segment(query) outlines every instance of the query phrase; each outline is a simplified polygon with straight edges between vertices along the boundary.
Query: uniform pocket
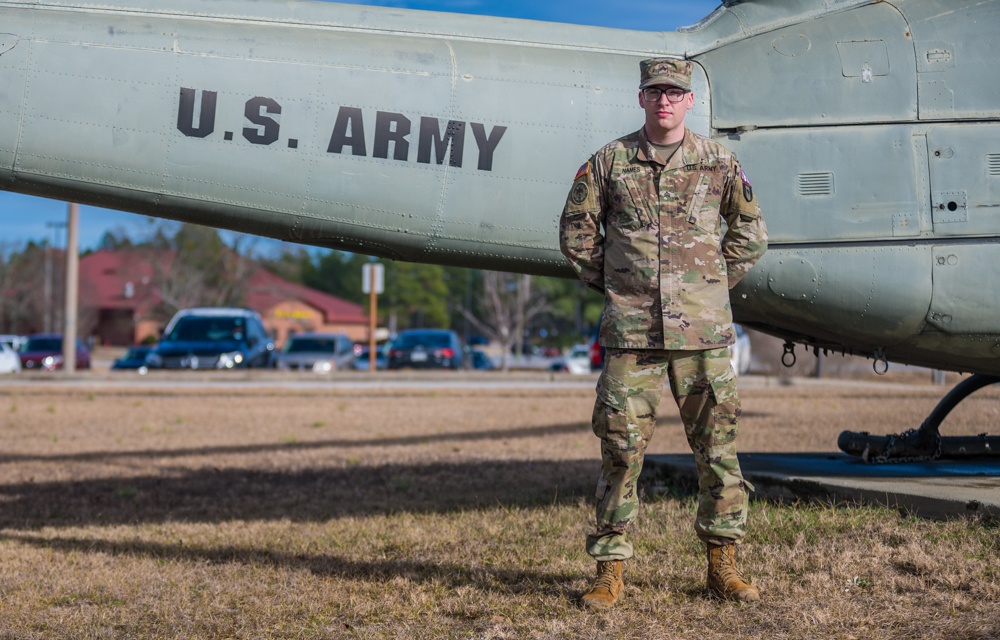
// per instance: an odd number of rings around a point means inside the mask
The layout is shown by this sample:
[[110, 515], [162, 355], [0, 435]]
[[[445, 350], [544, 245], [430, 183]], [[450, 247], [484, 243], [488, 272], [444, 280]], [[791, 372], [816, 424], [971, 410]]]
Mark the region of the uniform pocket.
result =
[[625, 411], [628, 392], [628, 388], [624, 383], [604, 371], [599, 378], [596, 392], [598, 400], [604, 404], [618, 411]]
[[718, 207], [713, 205], [714, 198], [708, 197], [712, 184], [712, 177], [702, 173], [696, 185], [688, 206], [687, 222], [711, 233], [715, 233], [720, 225], [720, 220]]
[[592, 427], [594, 434], [607, 446], [615, 450], [628, 450], [632, 441], [628, 426], [629, 422], [626, 409], [627, 403], [627, 389], [623, 383], [604, 371], [598, 380]]
[[715, 406], [713, 410], [714, 431], [712, 441], [713, 446], [727, 445], [733, 442], [738, 435], [739, 413], [739, 400], [732, 373], [725, 378], [714, 377], [710, 381], [711, 388], [715, 401]]
[[651, 218], [646, 210], [646, 203], [633, 179], [624, 173], [611, 181], [611, 216], [618, 227], [624, 230], [637, 230], [648, 226]]
[[594, 433], [603, 440], [604, 446], [620, 450], [643, 450], [652, 436], [655, 425], [655, 416], [661, 390], [659, 386], [654, 385], [649, 388], [630, 386], [604, 371], [598, 381], [593, 426]]

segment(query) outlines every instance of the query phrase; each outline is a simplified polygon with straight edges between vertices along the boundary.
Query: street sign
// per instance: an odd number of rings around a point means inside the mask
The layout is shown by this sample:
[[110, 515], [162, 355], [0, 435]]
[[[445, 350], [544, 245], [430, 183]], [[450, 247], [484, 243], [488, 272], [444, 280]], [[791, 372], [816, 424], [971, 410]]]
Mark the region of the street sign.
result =
[[362, 276], [362, 288], [364, 293], [369, 295], [369, 371], [377, 371], [376, 358], [376, 340], [375, 336], [377, 325], [377, 294], [384, 293], [384, 264], [370, 262], [363, 265]]
[[362, 287], [363, 293], [368, 294], [372, 292], [372, 283], [374, 279], [374, 293], [379, 294], [384, 293], [384, 265], [380, 263], [367, 263], [363, 265], [362, 278]]

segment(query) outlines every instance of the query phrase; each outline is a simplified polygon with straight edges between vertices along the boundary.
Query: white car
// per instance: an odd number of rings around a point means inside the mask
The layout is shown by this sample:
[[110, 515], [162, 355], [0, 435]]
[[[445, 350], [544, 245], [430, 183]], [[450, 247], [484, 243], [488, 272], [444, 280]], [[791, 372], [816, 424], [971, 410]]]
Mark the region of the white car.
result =
[[0, 342], [0, 374], [7, 373], [16, 373], [22, 370], [19, 356], [13, 349], [4, 342]]
[[589, 346], [584, 344], [574, 346], [566, 356], [555, 361], [552, 366], [552, 370], [567, 372], [573, 374], [586, 374], [591, 372], [590, 361], [590, 351]]
[[748, 373], [751, 365], [751, 342], [749, 337], [741, 325], [734, 324], [736, 335], [736, 339], [733, 345], [729, 346], [730, 361], [736, 374], [741, 375]]
[[11, 334], [2, 334], [0, 337], [0, 343], [4, 343], [10, 347], [14, 352], [18, 352], [20, 349], [28, 340], [27, 336]]

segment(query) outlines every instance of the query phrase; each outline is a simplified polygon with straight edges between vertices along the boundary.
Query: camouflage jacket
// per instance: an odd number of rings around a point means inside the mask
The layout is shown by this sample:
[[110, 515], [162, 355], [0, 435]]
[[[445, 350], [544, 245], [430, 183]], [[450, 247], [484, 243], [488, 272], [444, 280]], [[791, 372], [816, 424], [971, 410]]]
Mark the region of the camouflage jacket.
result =
[[600, 338], [605, 347], [692, 350], [717, 348], [734, 342], [729, 292], [766, 250], [768, 233], [753, 190], [734, 154], [715, 142], [687, 130], [678, 152], [666, 164], [641, 130], [602, 147], [577, 173], [560, 220], [560, 245], [563, 252], [582, 281], [606, 296]]

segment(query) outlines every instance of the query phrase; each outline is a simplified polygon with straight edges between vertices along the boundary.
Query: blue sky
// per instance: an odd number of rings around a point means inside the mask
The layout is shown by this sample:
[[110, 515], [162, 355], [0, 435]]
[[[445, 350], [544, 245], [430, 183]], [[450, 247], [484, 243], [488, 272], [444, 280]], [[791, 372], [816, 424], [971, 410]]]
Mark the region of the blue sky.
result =
[[[508, 17], [652, 31], [670, 31], [696, 22], [710, 13], [720, 4], [719, 0], [634, 0], [628, 4], [628, 10], [622, 10], [621, 4], [591, 0], [550, 0], [546, 2], [534, 0], [373, 0], [359, 4]], [[65, 228], [58, 226], [66, 222], [67, 205], [63, 202], [0, 191], [0, 250], [18, 249], [29, 240], [41, 241], [46, 239], [60, 247], [65, 243]], [[147, 217], [92, 207], [82, 206], [80, 210], [80, 245], [82, 249], [94, 247], [107, 230], [122, 231], [137, 239], [145, 236], [153, 225]]]

